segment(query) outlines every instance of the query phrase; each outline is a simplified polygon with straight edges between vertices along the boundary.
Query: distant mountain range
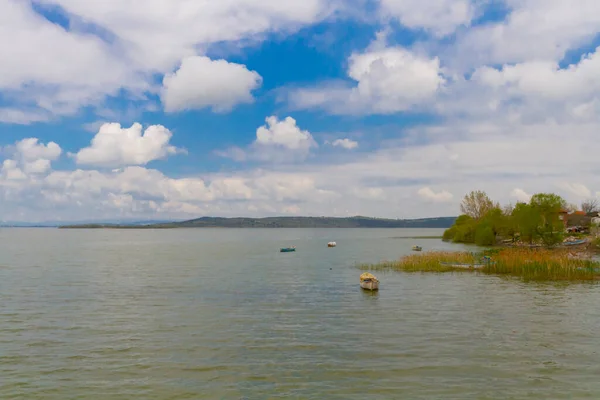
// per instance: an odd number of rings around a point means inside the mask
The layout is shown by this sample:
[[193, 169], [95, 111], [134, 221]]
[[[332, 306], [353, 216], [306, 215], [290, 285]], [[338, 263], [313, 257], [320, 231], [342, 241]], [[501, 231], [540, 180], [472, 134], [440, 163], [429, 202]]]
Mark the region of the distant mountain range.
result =
[[178, 222], [170, 222], [126, 224], [95, 223], [64, 225], [58, 227], [65, 229], [92, 229], [96, 228], [117, 229], [162, 229], [185, 228], [449, 228], [454, 222], [457, 217], [446, 217], [411, 219], [386, 219], [357, 216], [344, 218], [330, 217], [299, 217], [233, 218], [207, 217]]

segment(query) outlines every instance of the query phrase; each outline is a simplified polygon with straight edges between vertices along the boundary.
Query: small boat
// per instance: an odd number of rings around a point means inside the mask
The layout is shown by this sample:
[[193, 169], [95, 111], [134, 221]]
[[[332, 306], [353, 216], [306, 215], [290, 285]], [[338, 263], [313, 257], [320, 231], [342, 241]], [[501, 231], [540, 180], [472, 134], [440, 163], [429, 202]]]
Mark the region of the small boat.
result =
[[456, 263], [448, 263], [440, 262], [440, 265], [446, 267], [454, 268], [469, 269], [480, 269], [486, 266], [488, 264], [476, 264]]
[[282, 248], [281, 247], [280, 252], [284, 253], [291, 252], [295, 252], [296, 250], [296, 248], [294, 247], [285, 247], [287, 248]]
[[414, 245], [412, 248], [413, 251], [422, 251], [422, 247], [417, 245]]
[[360, 275], [360, 287], [365, 290], [369, 290], [374, 291], [379, 290], [379, 280], [373, 275], [367, 272]]
[[587, 240], [583, 239], [584, 240], [578, 240], [574, 241], [566, 242], [563, 243], [564, 246], [572, 246], [579, 245], [587, 243]]
[[328, 245], [328, 247], [336, 247], [337, 245], [337, 243], [335, 242], [330, 242], [326, 245]]

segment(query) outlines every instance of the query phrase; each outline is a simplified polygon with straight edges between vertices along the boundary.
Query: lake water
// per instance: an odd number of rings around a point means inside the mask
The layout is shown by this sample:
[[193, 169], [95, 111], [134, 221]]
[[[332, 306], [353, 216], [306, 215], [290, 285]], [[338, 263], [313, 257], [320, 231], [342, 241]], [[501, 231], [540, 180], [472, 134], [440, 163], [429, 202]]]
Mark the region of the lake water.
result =
[[[556, 285], [524, 283], [517, 280], [466, 273], [436, 275], [432, 274], [378, 273], [382, 290], [374, 295], [360, 290], [355, 263], [397, 258], [409, 252], [412, 244], [421, 244], [425, 250], [453, 247], [438, 240], [399, 239], [394, 237], [440, 234], [440, 230], [367, 229], [341, 230], [306, 229], [270, 230], [94, 230], [0, 229], [0, 399], [14, 399], [366, 399], [600, 399], [600, 286], [587, 284]], [[280, 246], [297, 245], [297, 253], [279, 253]], [[330, 239], [338, 242], [338, 248], [325, 247]]]

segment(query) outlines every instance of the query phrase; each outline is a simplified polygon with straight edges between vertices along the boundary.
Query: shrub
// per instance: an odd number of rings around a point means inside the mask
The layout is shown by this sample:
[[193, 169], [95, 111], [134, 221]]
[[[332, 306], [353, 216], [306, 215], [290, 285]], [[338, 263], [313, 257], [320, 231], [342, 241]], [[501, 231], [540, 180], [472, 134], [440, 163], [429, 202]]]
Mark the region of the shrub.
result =
[[470, 224], [464, 224], [466, 225], [457, 226], [453, 241], [457, 243], [474, 243], [475, 237], [475, 227]]
[[443, 237], [443, 241], [453, 241], [455, 236], [456, 236], [457, 230], [456, 226], [452, 226], [452, 227], [444, 231]]
[[476, 229], [475, 235], [475, 244], [479, 246], [490, 246], [495, 244], [496, 240], [495, 234], [490, 226], [481, 226]]

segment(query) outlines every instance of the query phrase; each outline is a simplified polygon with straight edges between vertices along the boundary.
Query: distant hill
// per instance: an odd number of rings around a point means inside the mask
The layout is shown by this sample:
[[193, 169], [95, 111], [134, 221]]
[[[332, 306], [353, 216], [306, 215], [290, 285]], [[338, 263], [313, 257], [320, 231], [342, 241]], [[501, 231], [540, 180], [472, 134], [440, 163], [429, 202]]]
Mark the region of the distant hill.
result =
[[89, 229], [99, 228], [116, 229], [162, 229], [185, 228], [449, 228], [454, 222], [457, 217], [445, 217], [414, 219], [385, 219], [358, 216], [346, 218], [326, 217], [299, 217], [233, 218], [207, 217], [178, 222], [161, 223], [140, 225], [96, 224], [84, 224], [59, 226], [64, 229], [84, 228]]

